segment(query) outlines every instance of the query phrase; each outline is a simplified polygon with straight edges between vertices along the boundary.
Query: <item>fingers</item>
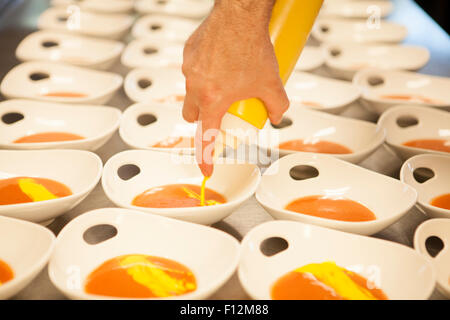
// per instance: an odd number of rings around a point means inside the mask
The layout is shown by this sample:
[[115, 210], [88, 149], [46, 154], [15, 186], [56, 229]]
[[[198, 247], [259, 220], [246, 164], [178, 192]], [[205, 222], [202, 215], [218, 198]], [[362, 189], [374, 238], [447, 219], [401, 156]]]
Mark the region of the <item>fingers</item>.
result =
[[194, 122], [198, 120], [199, 113], [199, 109], [196, 103], [193, 98], [193, 95], [190, 93], [188, 91], [185, 97], [182, 113], [184, 119], [188, 122]]
[[200, 112], [198, 125], [195, 140], [195, 144], [196, 158], [200, 169], [203, 175], [208, 177], [212, 175], [213, 171], [213, 159], [215, 144], [216, 139], [220, 131], [219, 130], [221, 124], [221, 120], [223, 115], [217, 112], [220, 108], [216, 106], [212, 108], [204, 108], [207, 110], [215, 110], [216, 108], [216, 113]]
[[265, 96], [261, 98], [263, 101], [267, 109], [269, 118], [272, 124], [278, 124], [281, 122], [283, 115], [289, 107], [289, 100], [286, 93], [284, 88], [280, 80], [275, 86], [271, 86], [271, 89], [266, 91]]

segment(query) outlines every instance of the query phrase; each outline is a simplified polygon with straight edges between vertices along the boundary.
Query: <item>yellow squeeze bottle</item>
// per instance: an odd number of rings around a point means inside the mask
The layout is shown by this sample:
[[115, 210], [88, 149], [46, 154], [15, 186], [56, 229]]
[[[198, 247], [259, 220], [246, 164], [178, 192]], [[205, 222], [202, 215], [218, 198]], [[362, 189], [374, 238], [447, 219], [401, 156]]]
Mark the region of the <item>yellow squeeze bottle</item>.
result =
[[[272, 13], [269, 30], [274, 47], [279, 66], [280, 77], [285, 85], [290, 76], [304, 47], [315, 20], [322, 6], [323, 0], [276, 0]], [[238, 101], [232, 104], [222, 121], [221, 129], [225, 131], [228, 129], [262, 129], [267, 121], [268, 115], [263, 102], [258, 97], [246, 100]]]
[[[278, 60], [280, 76], [284, 84], [287, 82], [301, 54], [313, 25], [322, 5], [323, 0], [276, 0], [273, 10], [269, 26], [269, 30], [277, 59]], [[250, 130], [256, 131], [263, 128], [268, 118], [268, 114], [264, 104], [259, 98], [253, 98], [233, 103], [223, 118], [221, 125], [221, 134], [216, 142], [214, 154], [215, 158], [219, 156], [226, 144], [236, 149], [238, 143], [236, 137], [232, 137], [231, 141], [226, 137], [230, 130], [237, 129], [245, 130], [243, 132]], [[201, 205], [205, 204], [204, 192], [206, 176], [202, 184], [202, 192]]]

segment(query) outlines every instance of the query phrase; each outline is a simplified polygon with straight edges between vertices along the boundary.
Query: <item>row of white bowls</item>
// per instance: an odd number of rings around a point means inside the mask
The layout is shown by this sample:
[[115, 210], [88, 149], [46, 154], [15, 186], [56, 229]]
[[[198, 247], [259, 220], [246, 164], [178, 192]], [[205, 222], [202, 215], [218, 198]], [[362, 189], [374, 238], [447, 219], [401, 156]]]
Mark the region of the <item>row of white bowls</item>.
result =
[[[330, 259], [368, 277], [375, 273], [382, 281], [381, 286], [392, 299], [425, 299], [431, 294], [437, 273], [438, 288], [445, 294], [449, 294], [447, 269], [448, 253], [447, 244], [436, 258], [427, 257], [426, 242], [431, 236], [440, 238], [445, 244], [450, 240], [448, 219], [434, 219], [427, 222], [416, 231], [415, 248], [426, 256], [421, 256], [404, 246], [381, 240], [358, 236], [313, 226], [315, 224], [356, 233], [371, 234], [380, 230], [397, 220], [413, 206], [419, 192], [419, 204], [424, 210], [449, 215], [445, 210], [438, 211], [427, 203], [434, 197], [443, 193], [450, 176], [450, 157], [434, 155], [419, 155], [408, 160], [402, 168], [401, 179], [414, 187], [329, 156], [301, 153], [287, 156], [274, 163], [261, 177], [257, 167], [250, 164], [218, 164], [208, 186], [227, 196], [229, 203], [220, 206], [190, 209], [143, 209], [129, 205], [133, 196], [148, 187], [175, 182], [199, 183], [202, 177], [192, 157], [145, 150], [124, 151], [112, 157], [105, 166], [102, 183], [107, 196], [116, 204], [122, 207], [142, 210], [148, 213], [139, 213], [124, 209], [102, 209], [82, 215], [69, 223], [59, 235], [55, 245], [53, 234], [37, 225], [2, 217], [2, 243], [15, 243], [15, 247], [1, 246], [1, 255], [15, 270], [16, 278], [0, 287], [0, 298], [12, 296], [32, 280], [45, 265], [55, 247], [48, 271], [52, 282], [67, 296], [73, 298], [102, 298], [84, 293], [81, 284], [91, 270], [105, 260], [126, 252], [137, 252], [163, 256], [184, 263], [193, 269], [198, 278], [198, 291], [182, 298], [205, 298], [219, 288], [236, 269], [240, 255], [239, 277], [244, 288], [252, 298], [269, 299], [270, 286], [275, 279], [298, 265]], [[102, 169], [101, 159], [91, 152], [71, 150], [46, 150], [42, 151], [0, 151], [4, 178], [16, 175], [42, 176], [63, 182], [74, 191], [74, 196], [37, 203], [6, 206], [5, 214], [24, 219], [50, 220], [59, 212], [67, 211], [84, 199], [99, 181]], [[307, 190], [313, 193], [339, 194], [361, 202], [377, 214], [378, 220], [366, 223], [348, 223], [316, 218], [283, 210], [284, 204], [299, 196], [294, 190]], [[222, 232], [181, 221], [166, 219], [170, 217], [209, 224], [226, 216], [253, 194], [259, 184], [257, 199], [275, 219], [296, 220], [308, 223], [281, 221], [266, 223], [255, 228], [243, 239], [241, 251], [236, 240]], [[118, 235], [99, 246], [88, 244], [83, 240], [84, 233], [97, 225], [109, 225], [116, 229]], [[263, 241], [279, 236], [289, 243], [288, 249], [272, 257], [266, 257], [259, 251]], [[318, 175], [300, 180], [292, 179], [290, 171], [299, 166], [316, 168]], [[434, 177], [420, 184], [414, 180], [414, 171], [419, 168], [427, 168], [433, 171]], [[131, 165], [137, 167], [132, 176], [122, 176], [119, 171]], [[408, 280], [407, 288], [397, 284], [404, 283], [403, 277]], [[28, 159], [40, 159], [33, 166]], [[18, 255], [17, 252], [26, 250], [28, 254]], [[280, 194], [281, 188], [290, 192]], [[365, 179], [350, 179], [357, 176]], [[28, 253], [33, 246], [33, 255]], [[81, 177], [77, 172], [85, 172]]]
[[[79, 6], [81, 10], [85, 11], [101, 13], [129, 13], [134, 10], [139, 13], [144, 14], [150, 13], [155, 14], [162, 14], [193, 18], [202, 18], [208, 13], [213, 4], [213, 0], [140, 0], [136, 1], [132, 0], [111, 0], [107, 2], [100, 0], [86, 0], [82, 2], [74, 0], [52, 0], [51, 3], [53, 7], [66, 7], [71, 5], [75, 5]], [[364, 1], [356, 1], [352, 0], [336, 1], [326, 0], [320, 12], [320, 17], [362, 18], [367, 18], [375, 14], [383, 19], [393, 11], [393, 2], [380, 0]]]
[[[15, 278], [0, 287], [0, 299], [13, 296], [31, 282], [49, 261], [48, 272], [51, 282], [66, 296], [73, 299], [112, 299], [86, 293], [83, 288], [86, 278], [93, 269], [108, 259], [127, 253], [138, 253], [164, 257], [181, 263], [189, 267], [195, 274], [198, 288], [193, 292], [176, 298], [184, 299], [203, 299], [210, 296], [222, 286], [237, 269], [240, 282], [249, 296], [255, 299], [270, 299], [271, 285], [282, 275], [302, 265], [331, 260], [348, 269], [355, 271], [374, 282], [392, 299], [427, 299], [432, 293], [436, 283], [439, 290], [449, 296], [448, 271], [445, 267], [449, 262], [450, 219], [433, 219], [425, 222], [417, 229], [414, 238], [414, 250], [406, 246], [383, 240], [361, 236], [293, 221], [273, 221], [264, 223], [251, 230], [240, 243], [230, 235], [213, 228], [126, 209], [105, 208], [88, 212], [74, 219], [65, 226], [56, 239], [52, 232], [39, 225], [11, 218], [0, 217], [0, 239], [2, 243], [14, 243], [14, 246], [0, 246], [0, 256], [8, 262], [15, 272]], [[428, 238], [437, 236], [442, 239], [445, 249], [433, 258], [427, 250], [426, 245]], [[267, 253], [263, 246], [273, 241], [287, 243], [282, 251]]]
[[[286, 91], [291, 102], [313, 109], [335, 114], [342, 113], [351, 104], [360, 98], [364, 106], [373, 113], [380, 114], [391, 107], [400, 103], [406, 103], [434, 107], [439, 109], [450, 110], [450, 79], [445, 77], [430, 76], [411, 72], [371, 68], [365, 68], [355, 73], [352, 83], [345, 81], [328, 78], [304, 72], [294, 72], [286, 84]], [[185, 92], [184, 77], [179, 69], [167, 67], [133, 69], [126, 77], [124, 87], [126, 93], [130, 99], [136, 102], [148, 101], [172, 103], [177, 95], [184, 96]], [[400, 100], [389, 96], [411, 96], [412, 100]], [[417, 96], [427, 98], [432, 101], [424, 101], [413, 98]], [[327, 95], [322, 94], [326, 91]]]
[[[194, 148], [174, 148], [168, 149], [151, 147], [169, 137], [194, 136], [196, 125], [187, 123], [182, 119], [180, 105], [176, 104], [146, 103], [138, 103], [127, 108], [123, 114], [116, 108], [106, 106], [76, 105], [16, 99], [0, 102], [0, 147], [6, 149], [30, 150], [35, 149], [75, 149], [95, 151], [106, 143], [118, 128], [122, 140], [130, 147], [136, 149], [144, 149], [193, 154]], [[447, 154], [443, 152], [403, 146], [405, 142], [418, 139], [449, 139], [450, 114], [446, 111], [411, 105], [397, 106], [384, 112], [376, 124], [360, 120], [347, 118], [299, 107], [294, 104], [285, 114], [283, 122], [287, 126], [280, 129], [272, 127], [269, 123], [260, 133], [260, 137], [256, 142], [260, 148], [272, 150], [284, 155], [296, 152], [278, 149], [278, 144], [295, 139], [321, 139], [341, 144], [350, 148], [353, 152], [349, 154], [334, 155], [338, 158], [354, 163], [359, 163], [373, 153], [384, 142], [403, 160], [422, 153]], [[83, 136], [82, 140], [39, 143], [13, 143], [20, 138], [33, 133], [62, 131]]]
[[[333, 76], [346, 80], [351, 80], [356, 72], [360, 69], [370, 67], [386, 69], [406, 70], [415, 71], [424, 66], [429, 60], [429, 51], [424, 47], [408, 45], [347, 43], [325, 43], [320, 46], [306, 46], [303, 51], [295, 69], [299, 71], [312, 71], [325, 64]], [[123, 65], [129, 68], [181, 67], [183, 44], [175, 42], [162, 42], [154, 39], [138, 38], [129, 43], [122, 54], [121, 61]], [[18, 56], [25, 60], [29, 55], [24, 51], [28, 48], [18, 46]], [[33, 35], [29, 37], [51, 38], [51, 31], [44, 34]], [[34, 44], [33, 49], [46, 52]], [[30, 41], [26, 39], [25, 44]], [[72, 38], [65, 41], [70, 42]], [[408, 59], [403, 58], [408, 55]]]
[[[307, 46], [304, 50], [296, 69], [303, 71], [313, 70], [325, 63], [333, 74], [340, 78], [351, 80], [355, 72], [364, 66], [377, 67], [389, 69], [416, 70], [424, 66], [429, 59], [429, 52], [425, 47], [407, 45], [347, 43], [326, 43], [319, 47]], [[21, 61], [36, 60], [45, 60], [57, 62], [64, 62], [76, 65], [102, 69], [106, 69], [112, 65], [123, 51], [123, 42], [105, 39], [100, 39], [45, 29], [28, 35], [19, 45], [16, 51], [16, 55]], [[181, 66], [183, 42], [146, 38], [134, 39], [127, 46], [122, 55], [122, 64], [130, 68], [145, 67], [164, 67], [168, 66], [177, 67]], [[408, 55], [408, 59], [402, 58]]]
[[[275, 219], [296, 220], [365, 235], [377, 233], [401, 218], [418, 202], [419, 207], [432, 217], [450, 217], [450, 211], [429, 205], [431, 199], [444, 193], [450, 173], [450, 157], [441, 155], [418, 155], [406, 161], [401, 170], [401, 181], [374, 172], [330, 156], [308, 153], [296, 153], [277, 160], [261, 175], [257, 165], [227, 158], [219, 158], [213, 175], [207, 186], [226, 196], [227, 203], [217, 206], [186, 208], [145, 208], [132, 205], [132, 199], [149, 188], [174, 183], [200, 184], [203, 178], [193, 156], [147, 150], [129, 150], [117, 154], [110, 158], [103, 169], [102, 185], [106, 194], [117, 206], [207, 225], [223, 220], [256, 192], [256, 199]], [[1, 206], [0, 215], [8, 216], [45, 224], [79, 204], [94, 188], [102, 175], [102, 162], [94, 153], [78, 150], [42, 150], [22, 151], [0, 150], [2, 170], [0, 175], [2, 179], [20, 176], [36, 176], [57, 180], [68, 186], [74, 192], [71, 196], [47, 201]], [[346, 222], [314, 217], [285, 210], [284, 206], [296, 198], [315, 194], [338, 195], [360, 202], [374, 212], [378, 219], [368, 222]], [[433, 177], [425, 182], [417, 178], [416, 169], [430, 169]], [[37, 163], [29, 159], [40, 159]]]
[[[410, 63], [405, 65], [404, 61], [396, 61], [397, 68], [412, 70], [420, 67], [427, 58], [427, 52], [425, 48], [411, 47], [399, 47], [387, 45], [387, 43], [400, 42], [406, 34], [406, 29], [399, 25], [382, 21], [379, 27], [374, 28], [368, 25], [365, 20], [346, 20], [326, 19], [319, 18], [312, 33], [319, 41], [340, 44], [348, 42], [363, 43], [379, 43], [369, 50], [362, 48], [358, 49], [360, 55], [370, 54], [370, 61], [361, 61], [360, 57], [357, 62], [372, 65], [386, 65], [384, 57], [389, 56], [398, 59], [399, 54], [408, 52]], [[54, 32], [67, 34], [68, 38], [65, 43], [75, 49], [74, 43], [79, 42], [79, 37], [75, 34], [107, 38], [121, 39], [133, 23], [132, 17], [124, 14], [115, 15], [90, 12], [89, 7], [96, 5], [106, 6], [104, 1], [86, 1], [78, 6], [66, 6], [74, 2], [69, 0], [58, 0], [54, 3], [61, 5], [44, 11], [39, 20], [39, 28], [45, 30], [50, 33]], [[161, 1], [142, 1], [144, 7], [149, 5], [148, 10], [137, 10], [141, 13], [151, 12], [152, 14], [140, 17], [134, 25], [132, 32], [133, 37], [145, 42], [162, 43], [173, 42], [169, 44], [164, 44], [162, 50], [169, 46], [172, 54], [179, 51], [178, 46], [184, 42], [201, 21], [184, 18], [180, 17], [181, 13], [193, 10], [198, 6], [203, 7], [203, 16], [207, 14], [211, 1], [207, 2], [196, 0], [167, 0], [160, 6]], [[380, 15], [384, 16], [392, 10], [390, 2], [382, 1], [368, 1], [360, 8], [345, 8], [349, 6], [361, 6], [359, 2], [347, 1], [336, 6], [332, 5], [324, 6], [322, 16], [331, 16], [325, 11], [339, 11], [357, 17], [359, 12], [367, 16], [367, 7], [376, 6], [381, 9]], [[44, 35], [42, 33], [29, 36], [25, 41], [29, 46], [23, 45], [21, 49], [22, 57], [27, 57], [26, 48], [43, 49], [34, 42]], [[75, 57], [69, 54], [67, 60], [76, 64], [87, 64], [98, 66], [97, 61], [91, 57], [83, 58], [83, 52], [81, 56]], [[102, 44], [92, 44], [93, 48], [100, 50], [103, 44], [108, 49], [115, 42], [102, 40]], [[176, 12], [160, 12], [157, 8], [174, 8]], [[44, 56], [48, 55], [49, 50], [53, 52], [53, 60], [58, 55], [54, 49], [50, 50], [46, 48]], [[305, 54], [311, 56], [316, 63], [320, 63], [317, 54]], [[106, 49], [105, 55], [107, 60], [113, 54]], [[133, 64], [132, 59], [125, 58], [125, 66], [129, 63]], [[126, 55], [130, 58], [137, 57], [140, 53]], [[113, 25], [115, 28], [101, 28], [105, 25]], [[111, 8], [107, 7], [109, 11], [115, 6], [112, 2]], [[192, 9], [184, 9], [185, 4]], [[91, 44], [85, 40], [84, 45]], [[117, 48], [122, 44], [117, 42]], [[345, 53], [342, 58], [337, 60], [345, 59]], [[353, 63], [350, 69], [355, 68]]]
[[[144, 37], [160, 40], [163, 35], [165, 40], [185, 41], [189, 35], [207, 14], [211, 7], [212, 2], [193, 0], [167, 0], [165, 5], [157, 5], [162, 1], [145, 1], [151, 6], [146, 10], [138, 10], [144, 15], [137, 20], [132, 29], [132, 35], [137, 38]], [[116, 39], [121, 39], [133, 25], [133, 16], [125, 13], [105, 14], [89, 11], [85, 3], [77, 5], [64, 5], [51, 8], [45, 11], [40, 17], [38, 23], [40, 29], [49, 29], [92, 36]], [[398, 24], [377, 19], [371, 19], [374, 15], [360, 19], [343, 19], [335, 16], [323, 14], [327, 10], [325, 6], [313, 29], [312, 34], [316, 39], [322, 42], [338, 42], [347, 41], [367, 43], [374, 42], [399, 43], [406, 37], [407, 31], [405, 27]], [[167, 7], [179, 12], [164, 12]], [[191, 2], [195, 2], [203, 8], [198, 8]], [[367, 2], [366, 6], [373, 7], [373, 3]], [[100, 28], [106, 25], [112, 26], [109, 28]], [[157, 6], [163, 10], [155, 10]], [[198, 19], [193, 20], [195, 14]], [[366, 16], [368, 11], [366, 7]]]
[[105, 13], [109, 14], [114, 13], [129, 13], [134, 10], [141, 14], [149, 14], [147, 13], [170, 15], [195, 19], [204, 18], [213, 6], [214, 0], [136, 0], [111, 0], [107, 1], [101, 0], [85, 0], [81, 2], [76, 0], [52, 0], [50, 4], [54, 7], [65, 8], [72, 5], [78, 6], [82, 11], [97, 13]]
[[[331, 79], [303, 72], [294, 72], [287, 84], [286, 89], [290, 100], [294, 103], [318, 110], [331, 113], [341, 113], [352, 103], [361, 98], [362, 103], [371, 111], [380, 114], [396, 104], [403, 103], [408, 103], [448, 110], [450, 106], [450, 79], [408, 72], [369, 68], [360, 70], [355, 74], [352, 84], [346, 81]], [[121, 86], [123, 81], [121, 76], [113, 73], [95, 70], [53, 62], [29, 61], [18, 65], [10, 70], [0, 84], [0, 91], [6, 98], [20, 98], [69, 103], [88, 104], [105, 104]], [[136, 102], [147, 101], [170, 103], [174, 101], [173, 97], [177, 95], [185, 96], [184, 77], [179, 69], [168, 67], [133, 69], [125, 78], [124, 89], [128, 96]], [[83, 93], [86, 97], [63, 97], [45, 96], [49, 93], [58, 91]], [[416, 100], [402, 100], [386, 97], [392, 95], [418, 96], [428, 98], [431, 102]], [[23, 90], [24, 85], [28, 86], [27, 90]], [[323, 95], [325, 89], [329, 94]]]
[[[65, 7], [73, 5], [79, 6], [81, 10], [89, 12], [100, 13], [129, 13], [134, 10], [141, 14], [163, 14], [191, 18], [202, 18], [208, 13], [213, 4], [213, 0], [140, 0], [136, 1], [132, 0], [111, 0], [107, 2], [100, 0], [86, 0], [82, 2], [74, 0], [52, 0], [51, 5], [55, 7]], [[389, 1], [376, 0], [372, 1], [360, 1], [346, 0], [344, 1], [325, 1], [320, 13], [321, 17], [363, 18], [367, 18], [374, 14], [382, 18], [387, 16], [393, 11], [393, 4]]]
[[[126, 36], [133, 25], [132, 35], [137, 37], [143, 32], [150, 34], [156, 39], [170, 40], [175, 39], [185, 40], [193, 30], [202, 21], [198, 20], [188, 19], [193, 16], [184, 18], [175, 12], [171, 13], [175, 16], [170, 16], [170, 12], [154, 12], [139, 19], [135, 25], [133, 15], [126, 13], [112, 13], [106, 14], [93, 11], [86, 8], [92, 1], [85, 1], [82, 3], [64, 4], [52, 7], [44, 11], [40, 16], [38, 22], [39, 29], [45, 29], [74, 34], [117, 40], [121, 39]], [[212, 2], [208, 2], [199, 0], [167, 0], [167, 2], [176, 2], [176, 4], [169, 6], [161, 6], [159, 7], [172, 8], [177, 11], [186, 13], [191, 12], [200, 16], [197, 18], [202, 18], [209, 12]], [[188, 2], [193, 2], [206, 3], [207, 7], [203, 6], [203, 12], [194, 13], [197, 8]], [[103, 6], [112, 9], [115, 3], [125, 1], [96, 1], [103, 2]], [[150, 26], [147, 24], [151, 15], [152, 17]], [[177, 36], [177, 31], [182, 31]], [[57, 2], [69, 2], [61, 0]]]
[[[416, 70], [424, 66], [429, 59], [429, 54], [426, 48], [385, 44], [362, 44], [330, 41], [321, 47], [306, 47], [296, 70], [314, 70], [325, 62], [332, 75], [347, 80], [354, 78], [354, 83], [362, 92], [362, 97], [371, 110], [381, 114], [387, 107], [399, 102], [379, 97], [386, 94], [420, 94], [436, 101], [435, 107], [448, 107], [450, 103], [448, 95], [444, 91], [433, 88], [448, 86], [449, 79], [398, 72], [385, 73], [385, 69]], [[125, 82], [126, 94], [135, 101], [166, 98], [158, 97], [170, 88], [168, 94], [177, 94], [185, 92], [181, 73], [171, 69], [179, 69], [182, 55], [182, 44], [187, 36], [198, 26], [198, 22], [177, 17], [150, 15], [141, 18], [134, 26], [133, 34], [137, 39], [128, 45], [122, 56], [122, 63], [128, 67], [146, 67], [131, 72]], [[97, 68], [108, 68], [115, 62], [123, 50], [123, 43], [104, 39], [96, 39], [65, 33], [63, 29], [67, 27], [67, 21], [63, 21], [62, 29], [54, 28], [44, 24], [39, 25], [45, 30], [34, 33], [24, 39], [17, 49], [16, 55], [21, 61], [40, 60], [61, 62]], [[296, 79], [292, 79], [288, 85], [288, 91], [293, 100], [313, 87], [315, 96], [322, 97], [318, 93], [323, 85], [327, 86], [328, 91], [344, 93], [330, 97], [330, 101], [314, 101], [323, 105], [322, 110], [334, 113], [342, 112], [349, 103], [355, 99], [355, 88], [351, 89], [348, 84], [319, 77], [303, 79], [307, 76], [299, 74]], [[110, 83], [110, 86], [94, 87], [97, 92], [104, 91], [105, 99], [84, 98], [72, 99], [72, 102], [103, 103], [108, 97], [108, 92], [121, 85], [116, 74], [115, 87], [104, 73], [102, 78], [98, 73], [95, 77], [97, 83]], [[34, 65], [24, 64], [13, 69], [11, 77], [23, 81], [31, 81], [22, 78], [33, 72]], [[46, 19], [47, 13], [43, 14], [40, 19], [61, 22], [57, 19], [64, 9], [51, 8], [52, 18]], [[57, 71], [57, 66], [43, 65], [43, 71], [56, 72], [53, 78], [63, 77]], [[18, 96], [13, 88], [4, 88], [4, 95]], [[356, 76], [357, 71], [368, 67], [375, 67], [380, 70], [371, 70]], [[39, 88], [38, 92], [44, 91], [43, 82], [33, 81], [34, 87]], [[95, 23], [96, 19], [92, 19], [94, 30], [98, 29]], [[81, 69], [73, 74], [83, 73]], [[58, 83], [54, 83], [53, 87], [58, 87]], [[83, 26], [90, 26], [87, 21]], [[183, 32], [183, 37], [176, 38]], [[166, 87], [160, 94], [161, 87]], [[407, 63], [403, 57], [408, 56]], [[396, 92], [390, 92], [393, 87]], [[71, 81], [77, 83], [76, 79]]]
[[[385, 38], [393, 34], [391, 28], [403, 30], [401, 26], [381, 21], [383, 27], [373, 28], [360, 21], [327, 19], [320, 18], [313, 31], [316, 38], [325, 42], [323, 49], [312, 47], [306, 48], [297, 70], [312, 70], [321, 65], [324, 59], [331, 73], [337, 77], [347, 80], [353, 78], [355, 84], [362, 92], [362, 99], [372, 112], [380, 113], [399, 101], [380, 97], [387, 94], [421, 95], [434, 100], [433, 106], [448, 108], [450, 104], [449, 95], [441, 88], [450, 86], [448, 79], [384, 70], [389, 69], [416, 70], [422, 67], [429, 59], [429, 53], [425, 48], [410, 46], [389, 45], [392, 39]], [[158, 96], [166, 92], [168, 86], [174, 89], [169, 94], [177, 94], [184, 91], [184, 86], [180, 72], [167, 70], [162, 76], [153, 74], [162, 67], [179, 67], [181, 60], [182, 44], [188, 36], [198, 25], [199, 21], [167, 15], [157, 15], [154, 8], [147, 11], [154, 14], [141, 17], [134, 25], [132, 34], [137, 39], [129, 44], [122, 56], [122, 63], [128, 67], [145, 66], [149, 68], [145, 70], [138, 69], [131, 72], [125, 82], [126, 93], [134, 101], [167, 98]], [[66, 7], [56, 7], [48, 10], [41, 15], [39, 26], [44, 30], [28, 36], [19, 46], [16, 54], [23, 61], [39, 59], [72, 63], [79, 65], [104, 68], [110, 66], [118, 57], [123, 49], [123, 43], [106, 40], [97, 41], [92, 39], [68, 34], [67, 31], [84, 35], [106, 36], [102, 34], [91, 34], [77, 28], [70, 28], [70, 23], [63, 17], [71, 14]], [[342, 112], [355, 96], [355, 87], [352, 91], [347, 83], [321, 78], [303, 79], [306, 75], [297, 75], [299, 79], [289, 81], [288, 90], [292, 100], [296, 100], [300, 93], [305, 94], [312, 87], [321, 88], [313, 91], [316, 96], [322, 97], [318, 94], [324, 84], [330, 92], [344, 92], [339, 95], [330, 97], [329, 101], [314, 101], [324, 106], [320, 110], [335, 113]], [[387, 15], [393, 7], [384, 1], [375, 3], [357, 4], [353, 2], [326, 5], [323, 11], [331, 11], [338, 15], [338, 7], [350, 7], [341, 11], [356, 16], [374, 4], [381, 9], [381, 16]], [[93, 32], [102, 24], [111, 23], [115, 15], [104, 15], [90, 12], [81, 7], [78, 18], [82, 21], [81, 28], [86, 28]], [[146, 1], [150, 6], [171, 7], [170, 1], [161, 6], [155, 1]], [[379, 69], [364, 70], [354, 74], [363, 67], [376, 67]], [[92, 99], [72, 99], [76, 101], [93, 103]], [[56, 1], [55, 4], [66, 5], [72, 1]], [[42, 82], [33, 84], [43, 92]], [[174, 0], [174, 7], [180, 6], [183, 1]], [[344, 41], [340, 38], [334, 39], [333, 34], [344, 36]], [[6, 87], [4, 95], [11, 94]], [[401, 58], [408, 55], [407, 63]], [[417, 101], [409, 101], [412, 103], [425, 104]], [[105, 101], [96, 98], [96, 103]], [[355, 43], [344, 43], [349, 40]], [[161, 87], [166, 87], [161, 93]]]

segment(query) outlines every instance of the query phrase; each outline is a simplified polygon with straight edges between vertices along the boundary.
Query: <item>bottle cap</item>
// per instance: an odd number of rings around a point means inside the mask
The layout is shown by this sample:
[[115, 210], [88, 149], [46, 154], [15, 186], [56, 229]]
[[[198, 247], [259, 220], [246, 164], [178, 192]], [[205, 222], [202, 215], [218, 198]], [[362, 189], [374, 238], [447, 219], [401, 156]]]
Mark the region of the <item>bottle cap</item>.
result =
[[259, 129], [263, 128], [267, 120], [268, 116], [266, 108], [263, 102], [259, 99], [255, 98], [251, 98], [246, 100], [238, 101], [232, 104], [228, 111], [228, 113], [238, 117], [254, 126]]

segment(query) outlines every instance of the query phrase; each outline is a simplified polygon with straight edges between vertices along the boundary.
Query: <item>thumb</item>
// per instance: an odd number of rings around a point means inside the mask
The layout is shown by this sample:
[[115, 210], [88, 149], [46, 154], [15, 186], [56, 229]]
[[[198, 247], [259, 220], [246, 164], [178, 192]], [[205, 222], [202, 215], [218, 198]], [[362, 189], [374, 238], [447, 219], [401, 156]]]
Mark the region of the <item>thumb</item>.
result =
[[289, 107], [289, 100], [281, 80], [280, 80], [277, 85], [273, 87], [269, 90], [267, 90], [265, 96], [261, 97], [261, 99], [264, 103], [267, 109], [269, 118], [272, 124], [278, 124], [281, 122], [283, 114], [286, 112]]

